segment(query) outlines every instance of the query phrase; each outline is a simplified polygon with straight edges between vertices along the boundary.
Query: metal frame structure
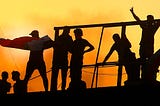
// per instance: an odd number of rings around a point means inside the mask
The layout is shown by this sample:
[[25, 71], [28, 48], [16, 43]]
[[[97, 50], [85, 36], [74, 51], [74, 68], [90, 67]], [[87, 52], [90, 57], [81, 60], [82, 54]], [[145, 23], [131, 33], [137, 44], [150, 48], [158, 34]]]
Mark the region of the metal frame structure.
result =
[[[99, 66], [98, 61], [99, 55], [101, 44], [102, 39], [104, 30], [104, 28], [113, 27], [119, 27], [123, 28], [121, 30], [121, 36], [122, 34], [123, 30], [125, 34], [126, 28], [127, 26], [138, 25], [139, 25], [137, 21], [131, 21], [129, 22], [122, 22], [110, 23], [94, 24], [83, 25], [79, 25], [67, 26], [71, 29], [76, 28], [85, 28], [102, 27], [102, 29], [99, 41], [98, 49], [95, 63], [96, 64], [92, 65], [94, 64], [90, 65], [87, 66], [95, 66], [94, 67], [94, 71], [92, 79], [91, 88], [93, 88], [94, 81], [95, 79], [93, 78], [96, 78], [96, 86], [97, 88], [98, 78], [98, 70]], [[118, 62], [111, 63], [107, 62], [109, 63], [105, 65], [111, 65], [109, 64], [115, 65], [117, 66], [118, 65], [118, 74], [117, 82], [117, 86], [121, 86], [122, 74], [122, 65], [119, 65], [117, 63]], [[59, 30], [63, 29], [66, 26], [61, 26], [57, 27], [54, 27], [55, 33], [55, 41], [56, 39], [59, 35]], [[155, 19], [156, 22], [158, 20], [159, 22], [160, 19]], [[147, 20], [143, 20], [144, 23]], [[82, 66], [85, 67], [86, 67], [86, 66]]]

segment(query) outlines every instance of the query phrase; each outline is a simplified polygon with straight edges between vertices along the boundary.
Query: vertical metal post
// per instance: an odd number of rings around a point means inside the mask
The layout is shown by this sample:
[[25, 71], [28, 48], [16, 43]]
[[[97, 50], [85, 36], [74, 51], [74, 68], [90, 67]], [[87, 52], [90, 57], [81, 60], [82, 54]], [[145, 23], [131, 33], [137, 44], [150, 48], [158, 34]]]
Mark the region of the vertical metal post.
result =
[[[122, 76], [122, 71], [123, 65], [121, 63], [118, 67], [118, 75], [117, 82], [117, 86], [121, 86]], [[126, 28], [126, 26], [124, 25], [122, 25], [121, 37], [125, 35], [122, 34], [125, 34]]]
[[55, 31], [55, 36], [54, 40], [56, 40], [59, 35], [59, 29], [54, 29]]
[[119, 65], [118, 68], [118, 75], [117, 82], [117, 86], [121, 86], [122, 74], [122, 70], [123, 66], [121, 65]]
[[92, 78], [91, 89], [93, 86], [95, 74], [96, 72], [96, 86], [97, 88], [97, 84], [98, 80], [97, 82], [98, 78], [98, 68], [97, 63], [100, 50], [100, 49], [102, 38], [103, 33], [104, 29], [104, 25], [102, 28], [102, 32], [101, 33], [99, 45], [97, 54], [95, 66], [93, 76]]

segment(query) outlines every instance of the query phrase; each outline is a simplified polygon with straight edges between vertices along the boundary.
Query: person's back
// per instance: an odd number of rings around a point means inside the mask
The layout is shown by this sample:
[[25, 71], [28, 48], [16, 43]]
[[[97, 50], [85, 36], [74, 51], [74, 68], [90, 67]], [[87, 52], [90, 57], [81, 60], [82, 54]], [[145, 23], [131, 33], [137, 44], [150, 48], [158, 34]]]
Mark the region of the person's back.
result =
[[[38, 62], [43, 60], [43, 49], [39, 49], [41, 50], [30, 50], [29, 61], [32, 62], [33, 61], [34, 62]], [[30, 35], [35, 38], [39, 38], [39, 32], [37, 30], [33, 30], [29, 35]], [[30, 44], [31, 45], [29, 42], [28, 44], [28, 48]], [[34, 46], [33, 44], [32, 46]]]
[[126, 37], [122, 38], [124, 37], [120, 38], [119, 36], [116, 32], [113, 36], [113, 38], [115, 42], [112, 47], [113, 48], [117, 51], [118, 55], [119, 59], [118, 57], [120, 63], [124, 64], [129, 62], [127, 62], [129, 58], [129, 55], [133, 54], [132, 53], [131, 49], [129, 48], [131, 48], [131, 44], [127, 38]]
[[124, 33], [119, 41], [120, 42], [116, 44], [115, 42], [116, 47], [117, 46], [116, 50], [118, 53], [119, 59], [119, 63], [125, 66], [125, 69], [128, 76], [127, 80], [125, 82], [128, 86], [129, 84], [131, 85], [136, 82], [136, 84], [138, 80], [139, 82], [140, 77], [139, 79], [140, 75], [140, 67], [135, 55], [135, 53], [131, 51], [131, 46], [132, 46], [130, 42]]
[[147, 15], [147, 19], [146, 21], [142, 21], [135, 13], [133, 9], [133, 6], [130, 10], [132, 14], [135, 19], [139, 24], [142, 30], [142, 34], [141, 39], [139, 45], [140, 43], [139, 55], [140, 53], [140, 58], [143, 60], [149, 59], [153, 54], [154, 52], [154, 38], [155, 34], [158, 29], [160, 25], [160, 21], [156, 21], [154, 20], [154, 16], [152, 15]]
[[17, 71], [12, 71], [12, 80], [16, 82], [14, 83], [13, 88], [14, 94], [19, 95], [26, 94], [27, 92], [27, 87], [23, 79], [22, 81], [20, 78], [20, 73]]
[[61, 69], [62, 81], [61, 89], [64, 90], [65, 90], [66, 86], [66, 80], [68, 69], [68, 54], [70, 50], [71, 46], [73, 42], [72, 38], [69, 34], [70, 32], [70, 28], [66, 26], [63, 31], [63, 33], [59, 36], [57, 38], [55, 42], [53, 47], [54, 49], [52, 64], [52, 68], [51, 83], [51, 91], [56, 91], [57, 89], [57, 82], [59, 70]]
[[141, 24], [140, 25], [142, 29], [142, 35], [141, 39], [140, 44], [144, 49], [141, 49], [141, 53], [140, 54], [141, 58], [145, 58], [143, 59], [149, 58], [153, 55], [154, 51], [154, 38], [155, 34], [159, 27], [159, 26], [158, 22], [155, 21], [154, 23], [154, 17], [152, 15], [148, 15], [147, 17], [147, 21]]
[[113, 52], [114, 51], [116, 50], [118, 54], [118, 60], [119, 66], [123, 66], [124, 65], [127, 75], [128, 79], [127, 77], [127, 85], [131, 83], [129, 82], [134, 82], [139, 80], [139, 67], [138, 63], [136, 59], [135, 53], [130, 50], [132, 49], [130, 49], [132, 45], [131, 44], [127, 37], [126, 38], [126, 34], [123, 32], [121, 39], [118, 33], [117, 35], [117, 33], [113, 34], [113, 39], [115, 43], [111, 46], [110, 50], [106, 56], [103, 61], [103, 63], [104, 65], [106, 60], [107, 61]]
[[67, 61], [68, 63], [68, 53], [71, 46], [73, 42], [72, 37], [71, 36], [67, 34], [68, 35], [63, 35], [63, 34], [59, 36], [56, 41], [54, 48], [53, 65], [54, 64], [58, 63], [61, 64], [65, 64], [62, 62], [66, 62]]
[[2, 79], [0, 81], [0, 95], [4, 95], [8, 93], [9, 92], [10, 92], [11, 87], [11, 83], [7, 81], [8, 77], [8, 72], [4, 71], [3, 70], [1, 77], [2, 75]]
[[42, 61], [44, 61], [43, 56], [43, 50], [39, 51], [30, 51], [29, 60], [29, 62], [38, 63]]
[[142, 30], [142, 34], [141, 39], [139, 44], [140, 44], [139, 52], [141, 64], [141, 77], [144, 81], [145, 82], [146, 82], [148, 78], [147, 79], [147, 74], [148, 66], [147, 61], [150, 59], [154, 52], [154, 38], [155, 34], [158, 29], [160, 25], [160, 21], [158, 21], [154, 20], [154, 16], [152, 15], [147, 15], [147, 20], [143, 22], [135, 13], [133, 9], [133, 6], [130, 10], [130, 11], [135, 19], [139, 24]]
[[[44, 44], [40, 45], [40, 49], [36, 50], [30, 50], [30, 52], [29, 61], [27, 62], [26, 73], [25, 77], [24, 78], [25, 83], [28, 84], [28, 82], [31, 76], [35, 69], [37, 69], [39, 72], [42, 78], [45, 91], [48, 91], [48, 79], [46, 73], [46, 67], [45, 62], [43, 56], [43, 51], [45, 48], [44, 49], [43, 45]], [[34, 38], [39, 38], [39, 32], [38, 30], [34, 30], [28, 35], [30, 35]], [[34, 47], [34, 44], [33, 45]]]

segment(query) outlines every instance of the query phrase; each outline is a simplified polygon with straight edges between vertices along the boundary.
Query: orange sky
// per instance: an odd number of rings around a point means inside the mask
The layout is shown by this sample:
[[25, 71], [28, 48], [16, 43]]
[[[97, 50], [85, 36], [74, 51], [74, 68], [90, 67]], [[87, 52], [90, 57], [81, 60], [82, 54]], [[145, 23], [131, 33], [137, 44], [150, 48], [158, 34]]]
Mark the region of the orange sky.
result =
[[[118, 22], [135, 21], [130, 12], [129, 9], [133, 6], [136, 13], [141, 19], [145, 20], [148, 14], [152, 14], [156, 19], [160, 18], [160, 9], [159, 7], [160, 1], [156, 0], [121, 0], [117, 2], [117, 0], [56, 0], [16, 0], [12, 1], [10, 0], [1, 1], [0, 8], [1, 17], [0, 18], [0, 37], [13, 39], [13, 38], [22, 36], [27, 35], [34, 29], [38, 29], [40, 33], [40, 36], [49, 35], [54, 40], [54, 32], [53, 28], [58, 26], [73, 25], [93, 24], [98, 23], [109, 23]], [[23, 78], [25, 73], [26, 64], [28, 60], [29, 53], [28, 51], [2, 47], [0, 46], [1, 51], [0, 70], [0, 74], [4, 69], [10, 73], [14, 70], [19, 70], [21, 74], [21, 78]], [[85, 55], [84, 63], [86, 64], [95, 63], [96, 56], [101, 29], [95, 29], [90, 28], [88, 29], [84, 29], [84, 37], [95, 46], [96, 50], [92, 52]], [[100, 68], [99, 80], [98, 81], [98, 86], [115, 86], [116, 82], [117, 70], [113, 67], [109, 67], [107, 68]], [[108, 51], [110, 46], [113, 44], [111, 37], [114, 32], [120, 31], [119, 28], [106, 28], [104, 34], [104, 36], [102, 44], [102, 48], [99, 57], [99, 61], [101, 62]], [[139, 27], [135, 26], [127, 27], [127, 36], [132, 44], [132, 51], [136, 52], [136, 56], [139, 57], [138, 52], [139, 45], [138, 44], [140, 39], [141, 31]], [[29, 82], [29, 92], [38, 91], [44, 91], [43, 87], [41, 77], [34, 79]], [[86, 82], [88, 87], [91, 87], [92, 75], [94, 68], [83, 68], [83, 78]], [[51, 67], [53, 49], [49, 49], [44, 52], [44, 54], [48, 72]], [[160, 33], [158, 29], [155, 38], [155, 52], [160, 46], [160, 42], [159, 44], [160, 36], [159, 38]], [[116, 52], [110, 59], [110, 61], [116, 61]], [[32, 77], [39, 75], [39, 74], [36, 70]], [[50, 84], [50, 71], [48, 73], [49, 82]], [[125, 74], [123, 74], [123, 80], [125, 80]], [[12, 82], [10, 74], [9, 79]], [[71, 34], [73, 37], [72, 29]], [[69, 83], [69, 77], [67, 81]]]

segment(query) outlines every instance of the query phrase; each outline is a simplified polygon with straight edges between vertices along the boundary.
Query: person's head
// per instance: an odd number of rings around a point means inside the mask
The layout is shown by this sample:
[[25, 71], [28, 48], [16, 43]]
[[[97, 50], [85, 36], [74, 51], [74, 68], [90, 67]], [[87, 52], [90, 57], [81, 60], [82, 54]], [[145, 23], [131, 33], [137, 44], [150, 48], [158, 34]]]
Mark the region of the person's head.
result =
[[154, 20], [154, 16], [152, 15], [147, 15], [147, 21], [153, 21]]
[[70, 33], [70, 28], [67, 26], [65, 26], [63, 30], [63, 34], [65, 34], [65, 35]]
[[82, 29], [78, 28], [77, 27], [74, 31], [75, 37], [79, 37], [83, 36], [83, 32]]
[[115, 42], [119, 41], [120, 39], [120, 38], [119, 34], [115, 33], [115, 35], [114, 33], [112, 37]]
[[34, 30], [28, 35], [31, 35], [33, 37], [39, 38], [39, 31], [38, 30]]
[[8, 72], [7, 71], [3, 71], [1, 77], [2, 75], [2, 79], [5, 80], [8, 78]]
[[17, 81], [16, 80], [20, 79], [20, 73], [17, 71], [12, 71], [12, 77], [13, 81]]

